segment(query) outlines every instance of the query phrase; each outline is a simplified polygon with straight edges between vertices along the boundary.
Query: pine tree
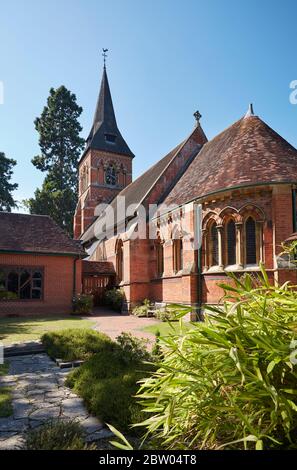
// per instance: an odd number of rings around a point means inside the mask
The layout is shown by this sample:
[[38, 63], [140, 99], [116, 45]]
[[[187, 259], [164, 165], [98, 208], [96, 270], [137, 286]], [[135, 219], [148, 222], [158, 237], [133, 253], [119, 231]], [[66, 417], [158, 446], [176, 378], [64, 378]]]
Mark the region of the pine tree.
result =
[[82, 108], [77, 103], [75, 94], [71, 93], [64, 85], [56, 89], [51, 88], [49, 97], [41, 115], [35, 121], [35, 127], [39, 134], [39, 143], [41, 154], [32, 159], [33, 165], [40, 170], [47, 173], [42, 188], [35, 191], [34, 197], [24, 202], [32, 214], [48, 214], [65, 230], [72, 234], [73, 217], [77, 200], [78, 160], [84, 145], [84, 140], [79, 136], [82, 129], [78, 119], [82, 112]]
[[7, 158], [3, 152], [0, 152], [0, 211], [6, 211], [11, 212], [11, 209], [17, 207], [17, 204], [13, 197], [11, 193], [18, 188], [18, 184], [14, 183], [14, 184], [10, 182], [13, 172], [13, 168], [16, 164], [15, 160]]

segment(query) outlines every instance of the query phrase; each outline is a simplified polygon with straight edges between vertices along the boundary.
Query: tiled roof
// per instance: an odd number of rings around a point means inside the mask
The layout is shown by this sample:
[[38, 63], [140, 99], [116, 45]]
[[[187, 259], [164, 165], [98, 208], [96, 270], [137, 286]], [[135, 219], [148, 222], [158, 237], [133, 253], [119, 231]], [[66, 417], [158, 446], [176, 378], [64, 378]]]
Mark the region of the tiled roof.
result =
[[45, 253], [66, 254], [85, 256], [85, 253], [80, 243], [72, 239], [48, 216], [20, 214], [14, 213], [0, 212], [0, 251]]
[[[120, 132], [117, 125], [107, 75], [106, 70], [104, 67], [100, 91], [97, 102], [93, 123], [90, 133], [86, 141], [86, 148], [81, 158], [81, 160], [89, 149], [99, 150], [119, 154], [127, 155], [133, 158], [134, 156]], [[108, 136], [112, 136], [114, 141], [109, 140]]]
[[115, 271], [114, 267], [112, 263], [107, 261], [93, 261], [83, 260], [82, 265], [82, 270], [83, 274], [93, 275], [97, 275], [101, 274], [106, 275], [114, 275]]
[[[182, 142], [164, 157], [120, 192], [116, 198], [111, 202], [111, 206], [115, 213], [116, 213], [117, 201], [119, 196], [125, 197], [125, 203], [126, 207], [132, 204], [140, 204], [143, 200], [148, 192], [153, 186], [156, 182], [167, 166], [174, 157], [178, 151], [182, 146], [184, 142]], [[86, 231], [81, 238], [82, 242], [86, 242], [90, 240], [94, 237], [94, 227], [95, 221]], [[116, 219], [116, 214], [115, 215], [115, 221]]]
[[166, 198], [164, 203], [181, 205], [196, 198], [204, 196], [221, 190], [248, 185], [266, 183], [297, 182], [297, 150], [258, 117], [252, 115], [241, 119], [204, 145], [183, 175]]

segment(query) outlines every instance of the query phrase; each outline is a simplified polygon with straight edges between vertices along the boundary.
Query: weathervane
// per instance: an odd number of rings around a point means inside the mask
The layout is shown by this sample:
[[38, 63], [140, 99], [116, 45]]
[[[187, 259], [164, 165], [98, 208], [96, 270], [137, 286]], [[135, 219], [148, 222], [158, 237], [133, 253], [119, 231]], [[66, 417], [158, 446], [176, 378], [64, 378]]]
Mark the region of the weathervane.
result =
[[106, 61], [107, 55], [106, 53], [108, 52], [108, 49], [103, 48], [102, 51], [103, 51], [102, 55], [104, 59], [104, 69], [106, 65]]

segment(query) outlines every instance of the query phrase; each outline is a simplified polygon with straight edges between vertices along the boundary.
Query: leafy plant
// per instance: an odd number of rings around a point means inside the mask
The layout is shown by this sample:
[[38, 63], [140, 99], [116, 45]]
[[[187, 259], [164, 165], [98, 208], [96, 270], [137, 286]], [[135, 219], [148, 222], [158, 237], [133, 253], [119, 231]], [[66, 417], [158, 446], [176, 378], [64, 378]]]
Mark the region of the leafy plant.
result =
[[151, 303], [149, 299], [144, 299], [143, 303], [142, 304], [137, 306], [133, 309], [132, 314], [139, 317], [148, 317], [148, 313], [150, 308], [151, 308]]
[[77, 294], [77, 295], [73, 297], [72, 304], [73, 310], [73, 314], [80, 315], [85, 315], [90, 314], [93, 308], [93, 296], [85, 294]]
[[105, 292], [104, 297], [104, 303], [108, 306], [109, 306], [114, 310], [118, 312], [121, 312], [123, 303], [125, 299], [125, 294], [123, 289], [119, 289], [115, 288], [114, 289], [108, 290]]
[[129, 333], [123, 332], [116, 339], [116, 340], [120, 347], [118, 351], [122, 357], [127, 363], [135, 361], [140, 362], [145, 360], [148, 361], [151, 357], [147, 349], [147, 340], [137, 338]]
[[165, 346], [162, 360], [156, 373], [143, 381], [138, 395], [142, 409], [149, 417], [137, 426], [146, 428], [146, 435], [160, 440], [167, 449], [253, 448], [260, 449], [283, 448], [297, 448], [297, 368], [295, 358], [297, 327], [297, 291], [287, 283], [281, 286], [270, 286], [265, 270], [261, 267], [262, 272], [256, 285], [249, 274], [240, 280], [232, 274], [233, 285], [221, 284], [225, 291], [224, 305], [217, 307], [208, 307], [205, 323], [192, 324], [192, 328], [184, 331], [183, 335], [172, 335], [162, 339]]
[[16, 293], [8, 291], [1, 291], [0, 289], [0, 300], [14, 300], [18, 299], [18, 297]]
[[24, 449], [29, 450], [79, 450], [94, 449], [94, 446], [86, 446], [84, 438], [84, 431], [78, 423], [72, 420], [67, 421], [65, 420], [52, 420], [41, 426], [28, 431], [25, 435], [25, 440]]
[[46, 333], [41, 338], [43, 344], [49, 356], [53, 358], [60, 358], [66, 361], [72, 361], [78, 359], [86, 359], [96, 353], [106, 350], [110, 351], [114, 346], [114, 342], [106, 335], [102, 333], [86, 329], [79, 329], [74, 328]]
[[157, 309], [155, 313], [155, 317], [161, 321], [165, 322], [167, 321], [171, 322], [174, 321], [178, 321], [181, 316], [185, 315], [191, 311], [191, 307], [183, 306], [185, 305], [173, 304], [168, 304], [167, 306], [162, 309]]
[[134, 338], [129, 334], [123, 333], [118, 337], [116, 342], [112, 342], [111, 347], [103, 347], [100, 352], [94, 354], [79, 368], [73, 370], [68, 376], [65, 383], [84, 399], [86, 405], [89, 411], [103, 421], [106, 421], [117, 427], [122, 431], [129, 431], [131, 423], [135, 423], [143, 418], [140, 407], [135, 398], [138, 387], [138, 381], [154, 368], [151, 364], [143, 363], [142, 360], [149, 360], [150, 356], [144, 346], [144, 342], [136, 338]]

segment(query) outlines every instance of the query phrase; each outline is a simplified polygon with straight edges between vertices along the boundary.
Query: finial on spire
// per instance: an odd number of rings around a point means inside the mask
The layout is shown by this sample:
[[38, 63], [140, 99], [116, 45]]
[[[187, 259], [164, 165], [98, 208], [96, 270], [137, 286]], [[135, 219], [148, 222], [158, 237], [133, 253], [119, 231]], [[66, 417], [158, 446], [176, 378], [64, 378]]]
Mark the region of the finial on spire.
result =
[[250, 102], [248, 110], [244, 117], [246, 118], [252, 116], [254, 116], [253, 104], [251, 103]]
[[202, 116], [198, 110], [192, 115], [195, 117], [197, 127], [200, 123], [200, 120]]
[[107, 54], [105, 54], [109, 51], [108, 50], [107, 48], [103, 48], [102, 51], [103, 51], [102, 55], [104, 60], [104, 68], [106, 68], [106, 62]]

